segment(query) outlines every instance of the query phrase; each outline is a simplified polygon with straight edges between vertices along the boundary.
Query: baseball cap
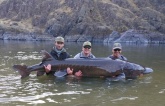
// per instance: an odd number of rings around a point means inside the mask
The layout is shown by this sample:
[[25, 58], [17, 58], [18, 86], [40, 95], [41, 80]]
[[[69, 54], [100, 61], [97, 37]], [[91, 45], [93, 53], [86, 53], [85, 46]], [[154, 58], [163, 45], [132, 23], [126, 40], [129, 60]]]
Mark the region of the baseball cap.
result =
[[91, 42], [87, 41], [83, 43], [83, 47], [86, 46], [91, 46]]
[[122, 49], [122, 47], [120, 43], [114, 43], [113, 48], [114, 49]]
[[60, 36], [59, 36], [55, 38], [55, 42], [63, 42], [64, 44], [64, 38]]

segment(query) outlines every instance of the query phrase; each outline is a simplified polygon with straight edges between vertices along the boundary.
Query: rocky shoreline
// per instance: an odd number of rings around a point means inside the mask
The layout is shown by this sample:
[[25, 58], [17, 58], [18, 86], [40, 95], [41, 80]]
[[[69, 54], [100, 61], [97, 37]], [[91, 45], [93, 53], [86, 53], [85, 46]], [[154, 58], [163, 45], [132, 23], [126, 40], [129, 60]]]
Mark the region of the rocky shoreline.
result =
[[115, 31], [113, 32], [112, 33], [109, 37], [104, 40], [104, 43], [109, 42], [115, 42], [130, 43], [149, 43], [164, 44], [165, 42], [165, 35], [162, 34], [157, 32], [152, 32], [141, 30], [135, 30], [131, 29], [121, 34]]
[[[123, 33], [120, 33], [116, 31], [114, 31], [109, 35], [102, 37], [96, 37], [84, 35], [74, 35], [66, 36], [64, 37], [66, 42], [83, 42], [89, 40], [87, 41], [95, 42], [110, 43], [114, 42], [129, 43], [145, 43], [143, 44], [149, 43], [154, 44], [152, 43], [161, 44], [165, 44], [165, 35], [162, 34], [157, 32], [150, 32], [148, 31], [136, 30], [131, 29]], [[19, 34], [12, 32], [7, 32], [0, 35], [0, 40], [12, 40], [29, 41], [45, 41], [54, 40], [55, 37], [51, 35], [45, 34], [26, 33], [19, 33]]]
[[109, 43], [113, 42], [138, 43], [165, 43], [165, 10], [164, 6], [165, 4], [165, 0], [158, 0], [160, 1], [152, 0], [91, 0], [64, 0], [60, 1], [56, 0], [1, 0], [0, 5], [0, 40], [28, 40], [37, 41], [54, 40], [54, 37], [59, 36], [63, 36], [67, 42], [82, 42], [88, 40], [92, 42], [98, 42]]

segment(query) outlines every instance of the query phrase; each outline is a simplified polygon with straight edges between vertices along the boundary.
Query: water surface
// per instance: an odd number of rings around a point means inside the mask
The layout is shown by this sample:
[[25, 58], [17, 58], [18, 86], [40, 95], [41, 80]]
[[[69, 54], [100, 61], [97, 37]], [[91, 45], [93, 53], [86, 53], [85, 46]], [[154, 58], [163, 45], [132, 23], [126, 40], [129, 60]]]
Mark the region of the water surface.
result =
[[[148, 106], [162, 106], [165, 104], [164, 100], [165, 100], [165, 76], [165, 45], [146, 45], [142, 44], [138, 45], [134, 44], [123, 44], [123, 55], [127, 57], [129, 61], [143, 65], [154, 69], [154, 73], [147, 75], [135, 80], [129, 80], [121, 82], [111, 82], [105, 79], [93, 78], [85, 78], [79, 79], [66, 77], [64, 78], [57, 78], [48, 76], [36, 77], [36, 73], [34, 72], [27, 78], [21, 80], [19, 74], [12, 69], [12, 65], [17, 64], [21, 64], [32, 65], [40, 62], [42, 57], [40, 51], [43, 49], [50, 51], [53, 45], [52, 41], [41, 42], [6, 41], [0, 41], [0, 83], [0, 105], [7, 106], [32, 106], [30, 105], [39, 106], [43, 106], [47, 105], [52, 106], [111, 106]], [[92, 44], [92, 50], [93, 54], [97, 57], [106, 57], [111, 54], [112, 44], [104, 44], [98, 43], [96, 44]], [[82, 43], [66, 43], [65, 47], [69, 53], [73, 56], [82, 50]]]

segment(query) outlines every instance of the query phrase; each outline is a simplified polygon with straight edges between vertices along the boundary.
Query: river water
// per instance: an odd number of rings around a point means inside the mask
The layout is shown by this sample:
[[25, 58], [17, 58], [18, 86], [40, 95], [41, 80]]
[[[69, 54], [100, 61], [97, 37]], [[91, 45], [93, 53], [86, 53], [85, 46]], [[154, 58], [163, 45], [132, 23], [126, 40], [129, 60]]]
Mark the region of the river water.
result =
[[[153, 45], [135, 44], [123, 44], [123, 55], [126, 56], [129, 61], [143, 65], [154, 69], [154, 73], [146, 75], [140, 78], [133, 80], [129, 80], [117, 82], [112, 82], [108, 80], [104, 79], [96, 78], [85, 78], [79, 79], [67, 77], [63, 78], [57, 78], [44, 75], [40, 77], [36, 77], [36, 73], [32, 72], [30, 76], [24, 79], [20, 79], [20, 75], [12, 69], [12, 65], [17, 64], [21, 64], [32, 65], [40, 62], [42, 57], [40, 51], [43, 49], [50, 51], [53, 45], [52, 41], [41, 42], [37, 42], [27, 41], [26, 42], [20, 41], [0, 41], [0, 90], [0, 105], [7, 106], [56, 106], [122, 106], [165, 106], [165, 98], [165, 45], [151, 44]], [[99, 43], [93, 44], [92, 53], [97, 57], [106, 57], [111, 54], [112, 44], [104, 44]], [[73, 43], [66, 43], [65, 47], [69, 53], [73, 56], [81, 51], [82, 42], [81, 44]]]

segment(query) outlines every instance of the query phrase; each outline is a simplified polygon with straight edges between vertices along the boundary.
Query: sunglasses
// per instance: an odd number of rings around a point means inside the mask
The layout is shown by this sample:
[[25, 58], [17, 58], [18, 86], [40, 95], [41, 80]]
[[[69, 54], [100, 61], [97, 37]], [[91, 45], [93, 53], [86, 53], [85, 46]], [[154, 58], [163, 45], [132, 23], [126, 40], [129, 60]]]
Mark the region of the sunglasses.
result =
[[91, 46], [87, 45], [83, 47], [86, 48], [91, 49]]
[[65, 44], [62, 42], [57, 42], [57, 44]]
[[121, 49], [114, 49], [114, 51], [121, 51]]

